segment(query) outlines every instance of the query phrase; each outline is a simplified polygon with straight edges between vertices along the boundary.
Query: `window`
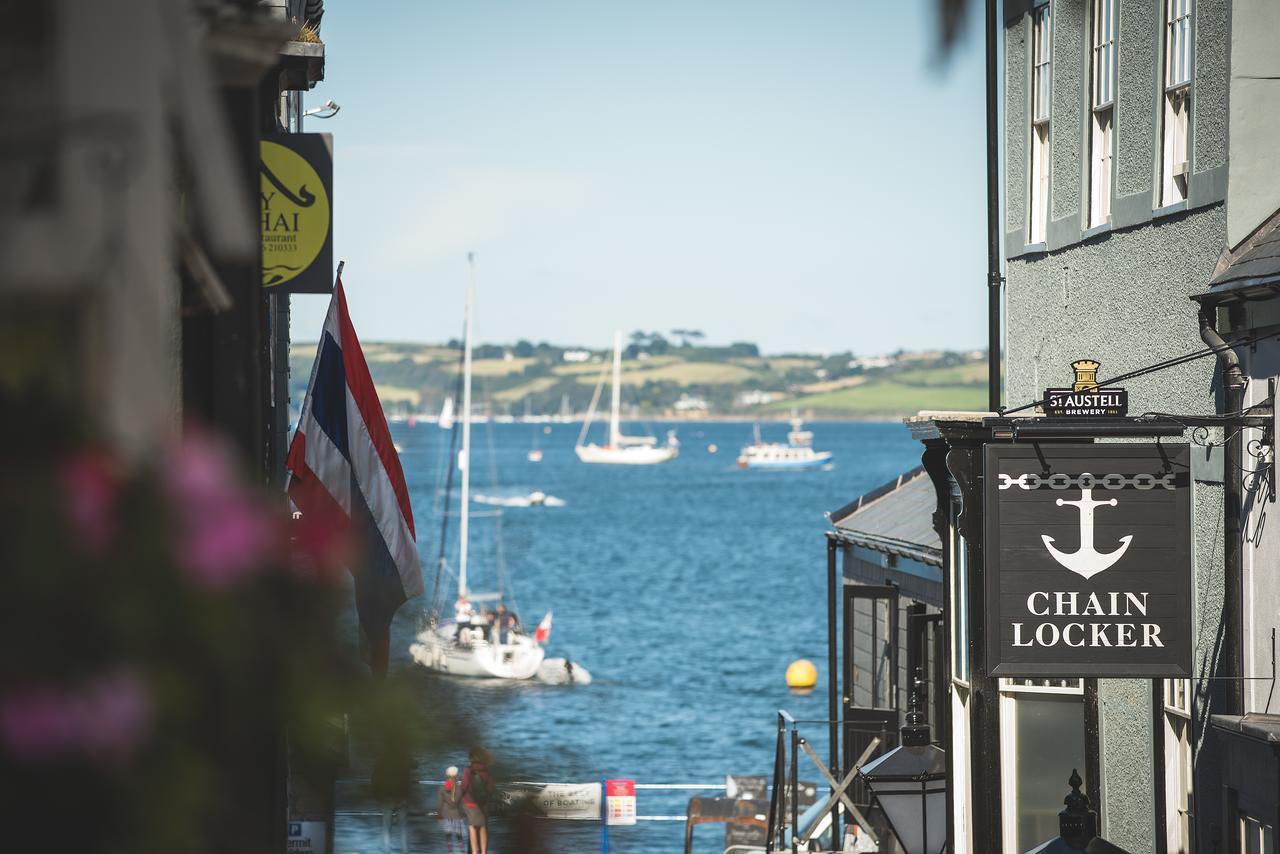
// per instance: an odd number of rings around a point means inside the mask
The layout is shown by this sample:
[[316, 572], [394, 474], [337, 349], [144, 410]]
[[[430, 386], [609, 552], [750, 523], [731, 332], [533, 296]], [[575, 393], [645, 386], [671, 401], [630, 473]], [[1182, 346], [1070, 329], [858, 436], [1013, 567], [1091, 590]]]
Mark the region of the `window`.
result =
[[1189, 173], [1189, 153], [1188, 140], [1193, 49], [1192, 30], [1193, 0], [1164, 0], [1166, 14], [1164, 64], [1163, 130], [1160, 205], [1166, 206], [1186, 199]]
[[1032, 106], [1029, 231], [1028, 244], [1045, 243], [1048, 212], [1049, 184], [1049, 132], [1051, 89], [1051, 32], [1050, 7], [1046, 4], [1034, 10], [1032, 25]]
[[1003, 851], [1026, 851], [1059, 834], [1058, 814], [1073, 769], [1084, 775], [1086, 766], [1084, 723], [1083, 680], [1078, 679], [1000, 679], [1001, 778]]
[[1115, 0], [1095, 0], [1093, 5], [1091, 102], [1092, 110], [1090, 146], [1090, 198], [1088, 227], [1094, 227], [1105, 224], [1110, 218], [1116, 60]]
[[1167, 850], [1171, 854], [1190, 854], [1193, 850], [1192, 763], [1191, 698], [1190, 681], [1185, 679], [1164, 679], [1163, 684], [1164, 691], [1163, 714], [1165, 760], [1164, 765], [1166, 802], [1165, 806]]
[[1274, 828], [1266, 823], [1248, 815], [1240, 814], [1238, 818], [1238, 831], [1240, 839], [1240, 854], [1275, 854], [1275, 837]]

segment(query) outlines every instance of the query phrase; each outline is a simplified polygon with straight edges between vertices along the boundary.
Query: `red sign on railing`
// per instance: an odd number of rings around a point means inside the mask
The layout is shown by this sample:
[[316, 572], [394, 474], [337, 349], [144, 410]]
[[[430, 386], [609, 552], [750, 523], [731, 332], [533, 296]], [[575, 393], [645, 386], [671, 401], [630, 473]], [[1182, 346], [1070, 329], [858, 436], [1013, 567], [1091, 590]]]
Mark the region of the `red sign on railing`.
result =
[[635, 780], [605, 780], [606, 820], [607, 825], [634, 825], [637, 819]]

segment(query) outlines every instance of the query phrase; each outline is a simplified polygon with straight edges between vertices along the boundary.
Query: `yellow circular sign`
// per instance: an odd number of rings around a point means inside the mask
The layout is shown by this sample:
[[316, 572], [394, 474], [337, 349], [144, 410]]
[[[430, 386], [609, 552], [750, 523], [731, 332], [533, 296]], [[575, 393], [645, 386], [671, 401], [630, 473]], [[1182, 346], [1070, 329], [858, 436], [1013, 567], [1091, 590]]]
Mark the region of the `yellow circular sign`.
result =
[[280, 144], [263, 140], [261, 145], [260, 203], [263, 257], [262, 262], [263, 286], [268, 287], [284, 284], [303, 272], [314, 262], [325, 246], [330, 224], [330, 203], [321, 178], [308, 162], [299, 154]]

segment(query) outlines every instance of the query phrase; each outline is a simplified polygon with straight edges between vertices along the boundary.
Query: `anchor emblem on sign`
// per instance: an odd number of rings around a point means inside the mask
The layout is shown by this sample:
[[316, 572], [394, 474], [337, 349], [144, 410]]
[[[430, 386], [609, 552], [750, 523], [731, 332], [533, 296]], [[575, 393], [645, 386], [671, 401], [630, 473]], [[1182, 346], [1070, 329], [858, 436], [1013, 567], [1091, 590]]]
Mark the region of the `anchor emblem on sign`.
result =
[[1118, 502], [1114, 498], [1097, 502], [1092, 497], [1092, 488], [1082, 488], [1080, 500], [1071, 501], [1062, 499], [1056, 499], [1056, 506], [1072, 505], [1078, 508], [1080, 521], [1080, 548], [1074, 553], [1064, 553], [1053, 546], [1055, 539], [1047, 535], [1041, 535], [1044, 545], [1054, 559], [1065, 568], [1087, 579], [1113, 566], [1126, 552], [1133, 538], [1131, 534], [1120, 538], [1120, 548], [1108, 553], [1096, 551], [1094, 543], [1094, 511], [1098, 506], [1116, 506]]

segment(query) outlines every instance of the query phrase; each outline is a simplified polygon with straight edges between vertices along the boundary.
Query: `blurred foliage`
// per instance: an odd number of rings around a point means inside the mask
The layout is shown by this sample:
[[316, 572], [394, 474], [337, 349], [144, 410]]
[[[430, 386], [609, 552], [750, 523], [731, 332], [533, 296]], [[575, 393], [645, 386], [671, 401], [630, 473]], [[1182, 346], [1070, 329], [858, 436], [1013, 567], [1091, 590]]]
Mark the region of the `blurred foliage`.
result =
[[250, 490], [236, 474], [230, 451], [213, 437], [192, 431], [184, 441], [141, 462], [125, 462], [93, 442], [74, 415], [31, 395], [2, 401], [9, 416], [0, 430], [0, 540], [5, 570], [0, 615], [5, 641], [0, 667], [0, 789], [6, 812], [6, 845], [23, 851], [22, 839], [46, 849], [74, 827], [74, 850], [104, 852], [256, 850], [279, 828], [263, 827], [285, 795], [285, 733], [298, 760], [320, 764], [334, 756], [335, 724], [350, 705], [361, 673], [338, 651], [332, 620], [340, 599], [336, 541], [293, 542], [283, 503]]
[[[111, 854], [130, 852], [283, 852], [285, 812], [326, 810], [333, 805], [329, 781], [348, 763], [347, 722], [351, 721], [351, 763], [373, 800], [385, 804], [408, 803], [413, 813], [432, 808], [416, 781], [415, 756], [467, 750], [482, 743], [463, 695], [428, 684], [406, 672], [376, 681], [341, 636], [339, 611], [351, 608], [345, 566], [359, 551], [332, 530], [288, 518], [283, 498], [249, 486], [230, 447], [210, 433], [188, 427], [182, 439], [140, 461], [124, 461], [99, 444], [73, 411], [53, 405], [41, 391], [17, 395], [0, 387], [0, 408], [17, 416], [0, 420], [0, 547], [6, 585], [0, 603], [4, 642], [0, 660], [0, 801], [5, 805], [5, 850], [69, 850]], [[516, 812], [506, 827], [526, 852], [539, 852], [546, 824], [528, 825]]]

